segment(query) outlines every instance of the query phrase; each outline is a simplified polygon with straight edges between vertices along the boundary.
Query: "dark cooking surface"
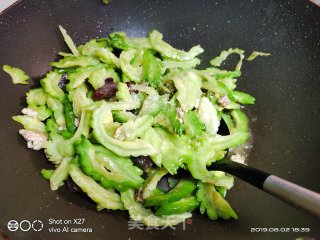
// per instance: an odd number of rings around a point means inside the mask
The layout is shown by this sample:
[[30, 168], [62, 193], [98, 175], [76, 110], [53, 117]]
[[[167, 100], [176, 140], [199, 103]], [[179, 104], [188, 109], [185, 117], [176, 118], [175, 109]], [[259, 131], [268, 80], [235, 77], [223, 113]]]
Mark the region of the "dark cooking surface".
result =
[[[256, 105], [249, 107], [248, 112], [251, 119], [254, 139], [253, 147], [249, 160], [250, 165], [282, 177], [316, 191], [320, 192], [320, 145], [320, 132], [319, 128], [320, 110], [319, 104], [320, 82], [320, 9], [307, 1], [238, 1], [194, 1], [151, 1], [113, 0], [109, 6], [102, 5], [99, 0], [60, 1], [56, 0], [39, 1], [33, 0], [24, 0], [0, 15], [0, 66], [7, 64], [20, 67], [33, 77], [30, 86], [14, 86], [7, 75], [0, 70], [0, 228], [15, 239], [200, 239], [292, 239], [305, 236], [320, 238], [319, 221], [285, 204], [237, 179], [227, 198], [240, 217], [237, 221], [211, 221], [206, 217], [194, 214], [191, 224], [187, 224], [185, 231], [180, 224], [176, 230], [128, 230], [128, 217], [126, 213], [111, 211], [96, 212], [95, 206], [79, 195], [69, 192], [63, 187], [55, 192], [50, 190], [48, 184], [39, 174], [40, 169], [48, 167], [43, 153], [28, 150], [24, 141], [17, 133], [20, 126], [9, 119], [12, 115], [17, 114], [24, 104], [23, 96], [28, 89], [38, 85], [38, 80], [49, 70], [48, 63], [56, 58], [56, 52], [67, 49], [58, 33], [58, 24], [64, 25], [77, 44], [81, 44], [96, 36], [104, 36], [112, 31], [124, 31], [133, 37], [145, 35], [154, 28], [162, 32], [167, 40], [175, 46], [186, 49], [199, 42], [205, 49], [204, 62], [210, 60], [212, 56], [229, 47], [241, 47], [249, 54], [253, 50], [272, 52], [273, 57], [259, 58], [250, 63], [246, 62], [243, 68], [243, 75], [239, 80], [239, 88], [247, 91], [257, 97]], [[85, 223], [80, 227], [92, 227], [93, 233], [80, 234], [70, 233], [62, 235], [48, 232], [50, 218], [61, 219], [85, 218]], [[8, 231], [6, 224], [13, 219], [20, 221], [25, 219], [31, 221], [38, 219], [44, 222], [44, 229], [39, 232]], [[290, 228], [290, 233], [252, 233], [250, 228]], [[291, 228], [310, 228], [311, 233], [294, 233]]]

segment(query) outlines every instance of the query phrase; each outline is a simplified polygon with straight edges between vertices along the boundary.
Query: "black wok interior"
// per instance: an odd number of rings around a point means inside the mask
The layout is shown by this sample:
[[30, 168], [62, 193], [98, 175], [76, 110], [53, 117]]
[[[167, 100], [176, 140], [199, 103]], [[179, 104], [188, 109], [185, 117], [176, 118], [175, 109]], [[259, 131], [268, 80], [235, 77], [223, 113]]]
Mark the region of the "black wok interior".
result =
[[[114, 31], [125, 31], [131, 37], [146, 36], [150, 30], [157, 29], [164, 34], [165, 40], [182, 49], [188, 49], [195, 44], [201, 44], [205, 51], [202, 57], [203, 66], [208, 65], [208, 61], [222, 50], [232, 47], [243, 48], [248, 55], [255, 50], [273, 53], [271, 57], [259, 58], [252, 62], [245, 62], [242, 75], [238, 80], [238, 88], [256, 97], [256, 104], [245, 109], [250, 119], [253, 141], [253, 147], [248, 158], [248, 164], [316, 191], [320, 192], [320, 132], [319, 128], [320, 112], [320, 8], [306, 0], [277, 1], [273, 0], [252, 0], [248, 1], [230, 0], [172, 0], [168, 1], [128, 0], [114, 0], [108, 5], [104, 5], [98, 0], [70, 0], [66, 1], [52, 0], [22, 0], [0, 15], [0, 66], [7, 64], [24, 69], [32, 78], [31, 84], [14, 86], [4, 71], [0, 72], [0, 227], [13, 239], [199, 239], [294, 239], [301, 237], [320, 238], [319, 220], [287, 205], [240, 180], [236, 180], [235, 185], [226, 197], [239, 216], [238, 220], [226, 221], [222, 220], [212, 221], [198, 213], [193, 214], [192, 223], [185, 226], [178, 225], [175, 230], [168, 228], [161, 230], [128, 230], [128, 216], [126, 212], [104, 210], [97, 213], [94, 205], [82, 196], [68, 191], [66, 187], [62, 187], [56, 192], [51, 191], [48, 184], [39, 173], [41, 169], [50, 167], [43, 153], [27, 149], [25, 142], [18, 134], [20, 126], [11, 120], [11, 116], [17, 114], [25, 104], [24, 95], [29, 88], [38, 86], [41, 78], [50, 68], [48, 63], [58, 58], [56, 54], [59, 50], [68, 51], [58, 31], [58, 24], [63, 25], [78, 45], [98, 36], [104, 36]], [[92, 227], [93, 233], [48, 233], [50, 218], [61, 219], [86, 218], [83, 227]], [[20, 221], [24, 219], [44, 221], [44, 229], [40, 232], [8, 231], [6, 225], [11, 218]], [[262, 232], [252, 232], [252, 228], [290, 228], [288, 233]], [[310, 232], [294, 232], [291, 228], [310, 228]]]

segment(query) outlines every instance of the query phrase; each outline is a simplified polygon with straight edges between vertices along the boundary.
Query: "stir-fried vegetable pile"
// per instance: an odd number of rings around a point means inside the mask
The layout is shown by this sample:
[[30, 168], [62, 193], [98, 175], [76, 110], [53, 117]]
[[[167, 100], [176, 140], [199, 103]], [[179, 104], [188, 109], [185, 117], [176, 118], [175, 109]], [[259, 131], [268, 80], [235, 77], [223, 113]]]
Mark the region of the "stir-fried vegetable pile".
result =
[[[199, 55], [204, 51], [198, 44], [187, 51], [176, 49], [164, 41], [161, 33], [155, 30], [151, 32], [147, 38], [128, 38], [125, 33], [119, 32], [112, 33], [106, 38], [94, 39], [77, 48], [65, 30], [59, 27], [71, 53], [58, 53], [63, 57], [58, 61], [50, 63], [53, 68], [40, 82], [42, 87], [29, 90], [26, 95], [27, 108], [23, 109], [22, 114], [12, 118], [23, 125], [23, 129], [19, 131], [28, 142], [28, 147], [38, 150], [43, 148], [49, 161], [57, 168], [53, 170], [41, 170], [43, 177], [49, 180], [51, 189], [55, 190], [64, 184], [65, 180], [72, 178], [73, 182], [97, 204], [97, 209], [113, 209], [128, 210], [131, 218], [150, 226], [174, 225], [191, 217], [191, 212], [199, 207], [202, 214], [206, 212], [209, 218], [214, 220], [220, 217], [224, 219], [237, 218], [236, 214], [225, 199], [226, 191], [233, 187], [233, 178], [221, 171], [210, 171], [207, 167], [224, 158], [228, 149], [233, 148], [245, 143], [249, 136], [246, 116], [240, 109], [241, 104], [253, 104], [255, 100], [251, 95], [235, 90], [244, 54], [242, 49], [229, 49], [210, 61], [211, 67], [201, 70], [195, 69], [200, 63]], [[218, 68], [229, 54], [239, 54], [240, 59], [234, 71], [222, 70]], [[28, 77], [23, 71], [6, 65], [3, 69], [12, 76], [15, 83], [27, 83]], [[222, 120], [227, 124], [229, 135], [217, 134]]]

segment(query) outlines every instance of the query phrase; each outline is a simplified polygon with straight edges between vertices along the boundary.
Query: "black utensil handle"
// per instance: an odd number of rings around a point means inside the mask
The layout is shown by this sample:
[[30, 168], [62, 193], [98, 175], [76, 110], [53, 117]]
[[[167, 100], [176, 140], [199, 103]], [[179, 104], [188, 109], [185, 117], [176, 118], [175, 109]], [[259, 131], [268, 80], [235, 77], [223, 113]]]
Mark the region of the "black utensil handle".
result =
[[319, 217], [320, 217], [320, 194], [283, 179], [248, 166], [247, 165], [232, 161], [228, 159], [224, 159], [215, 163], [208, 168], [211, 170], [218, 170], [226, 172], [239, 178], [249, 183], [290, 204], [294, 206]]
[[217, 170], [226, 172], [243, 180], [263, 190], [263, 185], [265, 181], [265, 180], [271, 175], [255, 168], [236, 162], [230, 160], [226, 158], [226, 159], [221, 160], [216, 162], [209, 167], [207, 168], [210, 170]]

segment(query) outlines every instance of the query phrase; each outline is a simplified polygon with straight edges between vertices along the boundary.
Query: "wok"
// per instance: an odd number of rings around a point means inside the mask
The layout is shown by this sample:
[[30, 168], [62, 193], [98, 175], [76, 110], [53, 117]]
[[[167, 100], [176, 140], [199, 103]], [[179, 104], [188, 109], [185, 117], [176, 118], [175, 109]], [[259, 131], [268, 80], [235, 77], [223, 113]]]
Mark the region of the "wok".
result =
[[[320, 86], [320, 8], [307, 1], [284, 1], [256, 0], [246, 1], [231, 0], [219, 1], [201, 0], [197, 1], [181, 0], [172, 1], [124, 0], [114, 0], [107, 6], [96, 0], [57, 1], [23, 0], [0, 14], [0, 66], [7, 64], [23, 68], [33, 79], [29, 85], [13, 86], [5, 72], [0, 71], [0, 228], [13, 239], [283, 239], [295, 239], [301, 237], [320, 238], [319, 220], [293, 208], [239, 180], [226, 197], [239, 216], [239, 220], [229, 221], [211, 221], [197, 212], [183, 227], [181, 223], [174, 229], [130, 229], [130, 223], [127, 213], [118, 211], [96, 211], [95, 205], [82, 196], [69, 192], [64, 186], [54, 192], [50, 190], [48, 184], [38, 172], [43, 168], [48, 168], [49, 164], [42, 152], [28, 150], [24, 141], [17, 133], [20, 126], [11, 120], [11, 115], [16, 115], [25, 104], [24, 95], [29, 88], [39, 86], [39, 80], [50, 68], [47, 63], [57, 58], [56, 52], [67, 49], [58, 31], [59, 23], [65, 27], [78, 45], [98, 36], [105, 36], [112, 31], [125, 31], [131, 37], [145, 36], [152, 28], [161, 31], [168, 42], [182, 49], [187, 49], [199, 42], [205, 50], [202, 67], [206, 65], [211, 58], [222, 50], [231, 47], [238, 47], [244, 49], [248, 55], [252, 50], [271, 52], [273, 56], [266, 58], [259, 58], [252, 62], [246, 62], [243, 67], [243, 74], [238, 81], [239, 89], [246, 91], [256, 97], [256, 104], [245, 109], [249, 116], [253, 142], [251, 151], [247, 160], [249, 165], [281, 177], [315, 191], [320, 192], [320, 150], [320, 132], [319, 128], [320, 112], [319, 102]], [[72, 220], [76, 218], [84, 219], [84, 223], [78, 226], [92, 228], [93, 233], [49, 233], [49, 227], [63, 227], [67, 225], [50, 224], [50, 220]], [[24, 220], [31, 222], [38, 220], [43, 223], [43, 230], [8, 231], [7, 224], [11, 219], [20, 223]], [[24, 221], [22, 227], [26, 230], [28, 223]]]

